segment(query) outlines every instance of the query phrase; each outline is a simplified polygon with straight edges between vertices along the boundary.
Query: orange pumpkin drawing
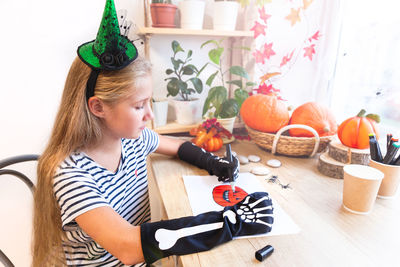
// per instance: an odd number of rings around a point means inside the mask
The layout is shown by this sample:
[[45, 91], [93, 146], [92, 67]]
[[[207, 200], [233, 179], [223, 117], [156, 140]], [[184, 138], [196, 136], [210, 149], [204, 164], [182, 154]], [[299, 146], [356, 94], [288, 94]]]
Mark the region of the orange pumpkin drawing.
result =
[[248, 194], [247, 192], [246, 192], [241, 188], [237, 186], [236, 185], [235, 192], [232, 191], [232, 187], [229, 185], [219, 185], [215, 187], [214, 188], [212, 192], [212, 193], [214, 201], [221, 206], [225, 207], [228, 206], [232, 206], [243, 200]]

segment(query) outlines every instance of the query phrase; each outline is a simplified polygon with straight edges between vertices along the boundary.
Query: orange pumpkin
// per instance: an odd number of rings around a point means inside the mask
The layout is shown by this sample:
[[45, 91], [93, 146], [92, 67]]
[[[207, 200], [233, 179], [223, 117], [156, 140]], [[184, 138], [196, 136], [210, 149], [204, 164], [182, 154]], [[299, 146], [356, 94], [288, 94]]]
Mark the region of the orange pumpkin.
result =
[[213, 152], [218, 150], [222, 147], [223, 143], [222, 139], [220, 137], [212, 136], [208, 141], [204, 143], [203, 147], [206, 151]]
[[270, 94], [266, 95], [262, 94], [257, 94], [249, 97], [243, 102], [240, 110], [240, 114], [245, 124], [250, 127], [254, 129], [262, 132], [275, 133], [281, 128], [287, 125], [289, 121], [289, 113], [286, 106], [284, 102], [278, 99], [278, 97], [274, 94]]
[[379, 138], [379, 134], [376, 123], [380, 121], [379, 116], [373, 114], [369, 114], [365, 116], [366, 110], [362, 110], [354, 117], [348, 118], [339, 125], [338, 132], [338, 136], [342, 144], [349, 147], [354, 148], [361, 149], [365, 149], [369, 147], [369, 133], [375, 133], [377, 141]]
[[[315, 102], [309, 102], [297, 107], [293, 112], [289, 124], [301, 124], [309, 126], [316, 130], [320, 136], [328, 136], [336, 134], [337, 130], [337, 124], [334, 116], [332, 112], [326, 107], [322, 105]], [[301, 137], [313, 137], [314, 135], [310, 132], [304, 129], [298, 128], [293, 128], [289, 130], [290, 136]]]

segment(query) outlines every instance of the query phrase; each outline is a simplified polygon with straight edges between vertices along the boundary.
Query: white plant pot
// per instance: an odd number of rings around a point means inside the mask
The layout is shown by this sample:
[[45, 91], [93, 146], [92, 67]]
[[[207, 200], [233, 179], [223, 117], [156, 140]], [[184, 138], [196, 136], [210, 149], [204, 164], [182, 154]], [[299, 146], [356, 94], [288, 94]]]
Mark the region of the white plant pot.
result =
[[218, 118], [217, 121], [218, 122], [226, 129], [231, 133], [233, 132], [234, 124], [234, 123], [236, 119], [236, 117], [231, 117], [233, 118]]
[[217, 1], [219, 2], [214, 2], [213, 15], [213, 26], [214, 30], [234, 31], [236, 28], [236, 24], [239, 6], [239, 2], [225, 1]]
[[179, 8], [181, 16], [181, 28], [184, 29], [188, 29], [201, 30], [203, 27], [204, 12], [205, 8], [205, 4], [204, 0], [187, 0], [179, 2]]
[[199, 98], [197, 99], [189, 101], [184, 101], [175, 99], [174, 98], [173, 103], [175, 109], [176, 119], [177, 123], [186, 125], [188, 124], [192, 124], [199, 123], [201, 120], [201, 115], [202, 111]]
[[167, 100], [165, 101], [153, 102], [152, 104], [154, 116], [154, 126], [157, 127], [163, 126], [166, 125], [167, 120], [168, 106], [168, 102]]

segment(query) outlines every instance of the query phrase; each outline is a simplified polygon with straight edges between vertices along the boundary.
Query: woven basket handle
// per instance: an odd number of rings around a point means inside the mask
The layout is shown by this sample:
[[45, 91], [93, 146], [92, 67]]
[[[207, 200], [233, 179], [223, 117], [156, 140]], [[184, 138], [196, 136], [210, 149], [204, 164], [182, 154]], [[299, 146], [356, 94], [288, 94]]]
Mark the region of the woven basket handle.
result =
[[296, 124], [291, 124], [293, 125], [288, 125], [283, 127], [276, 133], [274, 138], [271, 152], [272, 154], [276, 154], [276, 148], [281, 134], [289, 129], [294, 128], [301, 128], [309, 131], [313, 134], [316, 139], [316, 141], [314, 145], [314, 148], [312, 152], [309, 156], [309, 157], [313, 157], [316, 153], [318, 149], [320, 141], [320, 139], [319, 135], [316, 131], [316, 130], [311, 127], [306, 125]]

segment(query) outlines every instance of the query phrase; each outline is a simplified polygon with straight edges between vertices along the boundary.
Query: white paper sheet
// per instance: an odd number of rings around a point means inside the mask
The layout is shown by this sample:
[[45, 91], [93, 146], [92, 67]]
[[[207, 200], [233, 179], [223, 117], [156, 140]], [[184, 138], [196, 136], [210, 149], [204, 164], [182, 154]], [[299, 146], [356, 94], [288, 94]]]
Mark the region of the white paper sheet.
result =
[[[193, 214], [194, 215], [210, 211], [219, 211], [223, 209], [223, 207], [217, 204], [214, 200], [212, 195], [212, 191], [215, 186], [221, 185], [215, 176], [183, 176], [184, 182]], [[279, 205], [274, 199], [272, 199], [274, 210], [274, 221], [272, 231], [266, 234], [259, 236], [267, 236], [299, 233], [300, 229], [283, 209]], [[240, 173], [238, 178], [236, 181], [236, 186], [240, 187], [249, 194], [255, 192], [265, 191], [264, 188], [253, 174], [249, 173]], [[247, 236], [251, 238], [255, 236]]]

